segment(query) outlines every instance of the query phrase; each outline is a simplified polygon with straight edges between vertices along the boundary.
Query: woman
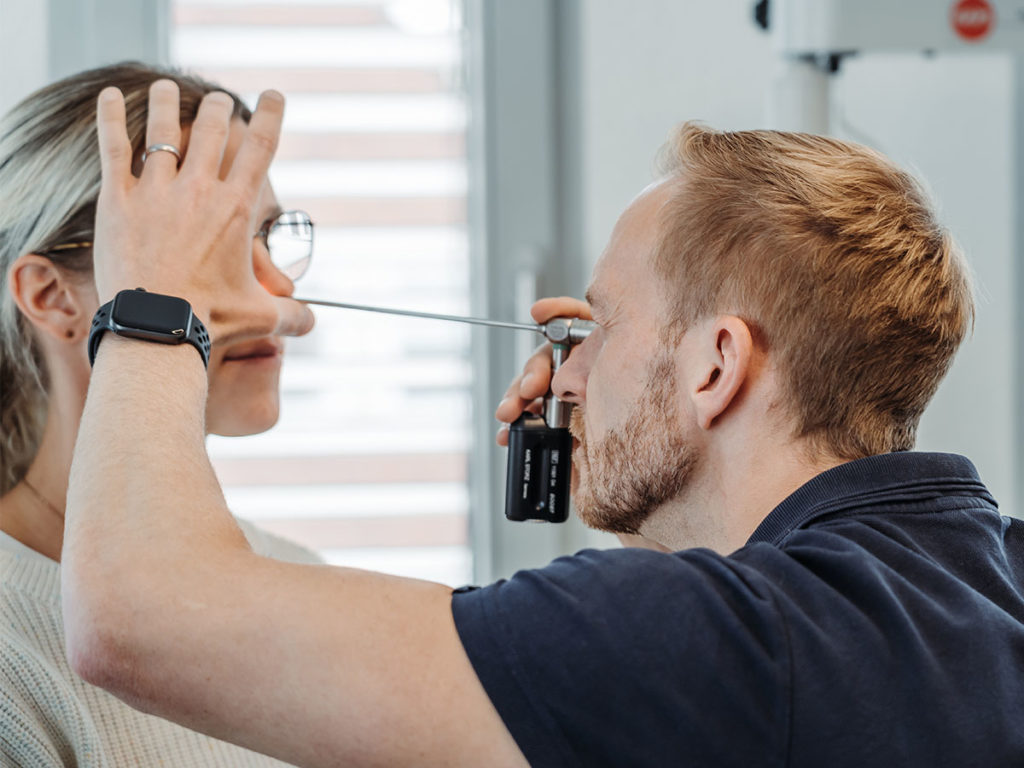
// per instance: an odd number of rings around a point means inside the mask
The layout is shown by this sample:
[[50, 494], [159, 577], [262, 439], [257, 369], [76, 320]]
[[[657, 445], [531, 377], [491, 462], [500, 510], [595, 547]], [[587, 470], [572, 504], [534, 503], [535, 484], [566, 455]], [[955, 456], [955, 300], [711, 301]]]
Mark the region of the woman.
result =
[[[30, 95], [0, 121], [0, 759], [0, 764], [20, 766], [261, 766], [281, 763], [138, 712], [72, 674], [65, 659], [59, 585], [64, 505], [72, 452], [90, 375], [86, 346], [90, 323], [99, 304], [91, 274], [93, 229], [100, 174], [95, 128], [97, 95], [105, 86], [117, 86], [124, 94], [138, 173], [145, 161], [146, 104], [150, 85], [160, 78], [171, 78], [180, 88], [183, 143], [203, 95], [220, 88], [190, 76], [137, 64], [122, 64], [77, 74]], [[210, 353], [207, 432], [228, 435], [254, 434], [270, 428], [277, 420], [282, 339], [267, 337], [235, 341]], [[311, 225], [302, 213], [282, 214], [267, 183], [260, 211], [266, 220], [253, 239], [253, 269], [264, 288], [275, 295], [290, 295], [294, 285], [282, 268], [297, 276], [310, 257]], [[294, 561], [317, 562], [313, 554], [241, 523], [256, 552]], [[226, 174], [250, 113], [234, 95], [234, 119], [222, 170]], [[270, 249], [290, 261], [274, 265]], [[186, 150], [162, 146], [149, 152]]]

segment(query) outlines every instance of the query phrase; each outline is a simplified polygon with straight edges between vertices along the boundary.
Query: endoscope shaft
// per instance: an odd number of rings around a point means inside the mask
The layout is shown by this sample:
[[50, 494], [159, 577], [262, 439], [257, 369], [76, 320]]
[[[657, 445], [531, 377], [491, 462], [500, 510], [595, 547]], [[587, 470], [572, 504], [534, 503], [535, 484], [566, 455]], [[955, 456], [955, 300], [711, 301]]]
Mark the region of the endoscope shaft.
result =
[[506, 328], [544, 333], [544, 326], [533, 324], [499, 321], [481, 318], [470, 317], [413, 311], [379, 307], [314, 299], [307, 299], [299, 298], [295, 300], [308, 304], [388, 314], [423, 318], [466, 323], [486, 326]]

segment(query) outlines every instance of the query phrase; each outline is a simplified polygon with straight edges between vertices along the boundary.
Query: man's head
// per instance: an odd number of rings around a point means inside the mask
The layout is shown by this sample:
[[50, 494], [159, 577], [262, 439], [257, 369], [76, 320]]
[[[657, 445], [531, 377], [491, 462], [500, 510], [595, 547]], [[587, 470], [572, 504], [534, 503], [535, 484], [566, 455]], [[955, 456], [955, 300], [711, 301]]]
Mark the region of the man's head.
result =
[[724, 455], [717, 436], [771, 424], [813, 464], [825, 456], [834, 462], [912, 448], [920, 416], [944, 374], [973, 317], [969, 278], [961, 254], [938, 222], [915, 180], [870, 149], [822, 137], [762, 131], [719, 133], [686, 123], [663, 151], [665, 178], [639, 196], [622, 217], [596, 270], [591, 288], [599, 330], [575, 351], [556, 380], [556, 392], [581, 406], [574, 427], [579, 440], [577, 507], [586, 522], [616, 532], [635, 532], [654, 510], [684, 495], [694, 475], [718, 473]]

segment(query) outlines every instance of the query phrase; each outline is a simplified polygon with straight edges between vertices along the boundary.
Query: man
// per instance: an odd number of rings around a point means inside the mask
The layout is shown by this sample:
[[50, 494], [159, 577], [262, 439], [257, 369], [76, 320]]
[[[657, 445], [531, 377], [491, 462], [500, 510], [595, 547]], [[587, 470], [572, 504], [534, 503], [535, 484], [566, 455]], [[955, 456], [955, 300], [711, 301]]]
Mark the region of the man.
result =
[[[302, 765], [1009, 765], [1024, 762], [1024, 602], [1022, 525], [1001, 516], [966, 458], [911, 453], [916, 424], [972, 320], [966, 267], [910, 178], [871, 151], [828, 139], [764, 132], [721, 134], [689, 126], [674, 140], [665, 178], [643, 192], [621, 217], [588, 291], [598, 329], [573, 352], [552, 383], [557, 394], [574, 404], [576, 503], [586, 522], [651, 546], [578, 554], [481, 590], [459, 590], [362, 571], [272, 563], [250, 553], [228, 514], [202, 445], [205, 372], [196, 350], [103, 334], [72, 468], [64, 557], [64, 604], [70, 662], [82, 676], [150, 712]], [[102, 301], [135, 286], [187, 299], [215, 341], [310, 328], [305, 308], [257, 290], [245, 257], [252, 207], [273, 153], [283, 107], [279, 94], [264, 94], [228, 178], [215, 178], [228, 105], [214, 94], [202, 104], [180, 169], [170, 152], [153, 152], [140, 179], [132, 178], [119, 95], [101, 94], [99, 132], [105, 166], [97, 225], [96, 282]], [[151, 93], [149, 145], [180, 141], [174, 88], [160, 83]], [[498, 413], [510, 418], [547, 384], [537, 358]], [[536, 307], [538, 316], [572, 305], [556, 300]], [[217, 258], [235, 241], [237, 259]]]

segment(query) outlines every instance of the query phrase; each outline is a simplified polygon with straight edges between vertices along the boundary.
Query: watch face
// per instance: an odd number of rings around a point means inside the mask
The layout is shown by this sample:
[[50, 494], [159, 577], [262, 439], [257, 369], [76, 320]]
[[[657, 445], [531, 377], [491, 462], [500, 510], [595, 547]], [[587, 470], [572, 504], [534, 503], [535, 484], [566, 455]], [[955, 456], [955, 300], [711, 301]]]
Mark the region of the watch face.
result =
[[139, 290], [126, 290], [118, 293], [111, 309], [111, 318], [114, 324], [131, 329], [137, 329], [183, 339], [189, 331], [192, 313], [190, 304], [183, 299]]

